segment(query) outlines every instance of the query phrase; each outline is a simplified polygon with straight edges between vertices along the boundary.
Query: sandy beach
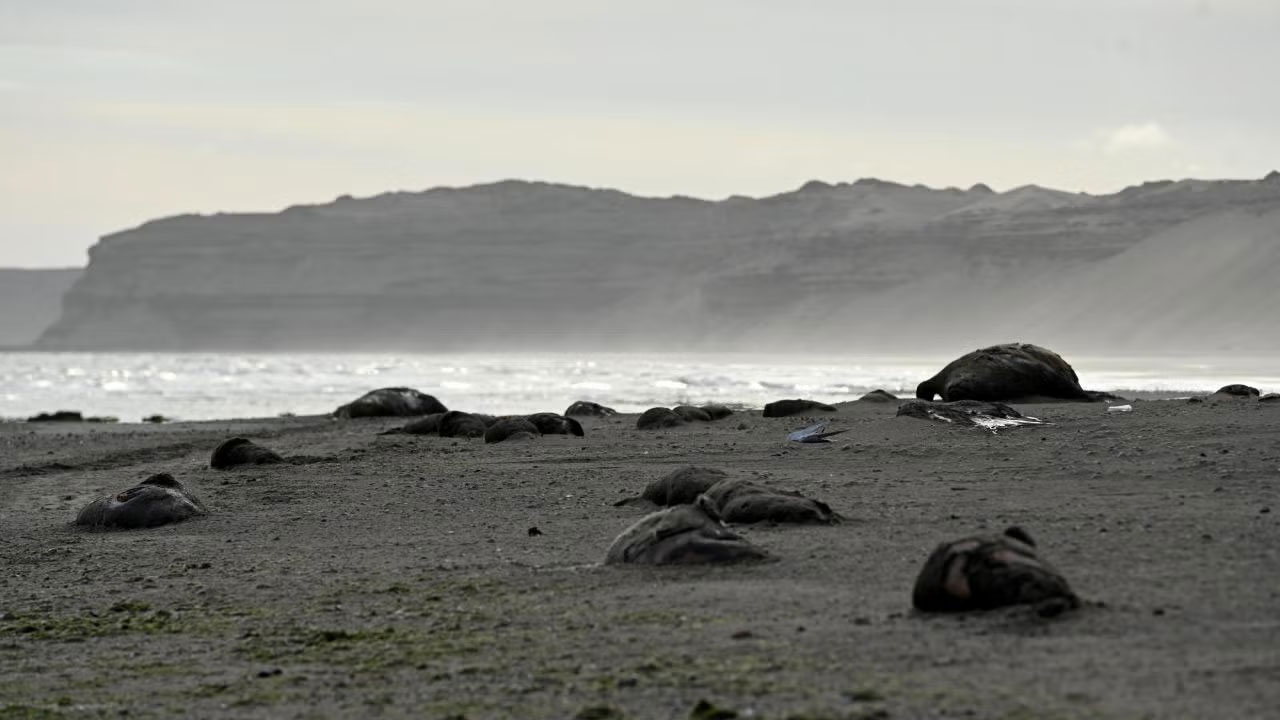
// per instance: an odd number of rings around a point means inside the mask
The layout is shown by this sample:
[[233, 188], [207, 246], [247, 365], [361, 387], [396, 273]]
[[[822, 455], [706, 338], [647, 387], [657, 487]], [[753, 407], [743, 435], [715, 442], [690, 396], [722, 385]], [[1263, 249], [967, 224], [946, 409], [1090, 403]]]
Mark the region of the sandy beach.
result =
[[[825, 447], [784, 442], [807, 418], [763, 418], [758, 410], [662, 432], [636, 430], [635, 415], [585, 420], [586, 436], [487, 445], [479, 440], [376, 434], [406, 421], [310, 417], [156, 425], [0, 424], [0, 717], [167, 717], [686, 718], [701, 699], [746, 718], [1264, 718], [1280, 707], [1280, 403], [1136, 401], [1132, 413], [1110, 414], [1098, 403], [1017, 406], [1053, 424], [991, 432], [896, 416], [894, 404], [847, 403], [820, 418], [850, 430]], [[600, 565], [611, 540], [644, 512], [613, 504], [663, 474], [686, 464], [706, 465], [824, 500], [847, 519], [836, 526], [743, 526], [740, 532], [775, 557], [773, 562], [719, 567], [632, 568]], [[1020, 608], [953, 616], [924, 616], [911, 610], [910, 589], [923, 560], [938, 542], [1023, 525], [1087, 605], [1049, 621]], [[93, 533], [68, 526], [82, 505], [164, 470], [204, 500], [209, 516], [149, 530]], [[294, 460], [291, 464], [216, 472], [207, 465], [214, 445], [235, 434], [248, 437]]]

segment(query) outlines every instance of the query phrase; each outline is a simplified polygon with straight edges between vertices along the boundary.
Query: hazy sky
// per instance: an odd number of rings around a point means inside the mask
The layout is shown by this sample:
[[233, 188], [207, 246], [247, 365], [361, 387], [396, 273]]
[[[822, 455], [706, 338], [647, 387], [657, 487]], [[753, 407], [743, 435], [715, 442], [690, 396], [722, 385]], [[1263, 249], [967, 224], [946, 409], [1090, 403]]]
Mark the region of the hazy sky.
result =
[[1149, 178], [1259, 177], [1280, 164], [1280, 0], [516, 0], [307, 0], [0, 0], [0, 266], [80, 265], [96, 237], [163, 215], [224, 210], [272, 210], [303, 201], [514, 178], [545, 179], [659, 195], [767, 195], [791, 189], [809, 179], [852, 180], [866, 176], [937, 186], [987, 183], [1000, 191], [1030, 182], [1072, 190], [1111, 191]]

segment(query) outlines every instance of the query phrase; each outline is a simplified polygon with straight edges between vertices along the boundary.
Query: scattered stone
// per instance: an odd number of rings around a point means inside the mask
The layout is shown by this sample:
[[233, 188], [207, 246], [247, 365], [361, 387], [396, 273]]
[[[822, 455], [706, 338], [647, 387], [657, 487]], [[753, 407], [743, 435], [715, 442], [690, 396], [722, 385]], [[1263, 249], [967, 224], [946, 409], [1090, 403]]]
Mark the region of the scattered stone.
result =
[[768, 555], [736, 534], [722, 523], [712, 502], [704, 496], [700, 496], [693, 504], [677, 506], [649, 514], [635, 523], [616, 538], [608, 550], [605, 562], [609, 564], [690, 564], [723, 563], [766, 559]]
[[1259, 402], [1268, 403], [1280, 401], [1280, 393], [1269, 393], [1259, 397]]
[[765, 405], [763, 409], [763, 417], [785, 417], [818, 411], [827, 412], [836, 412], [837, 408], [820, 402], [804, 399], [788, 399], [773, 402]]
[[206, 513], [204, 506], [171, 475], [167, 473], [152, 475], [138, 485], [111, 496], [94, 500], [79, 512], [74, 524], [85, 527], [119, 529], [149, 528], [183, 520]]
[[601, 705], [602, 706], [592, 706], [584, 708], [573, 716], [573, 720], [624, 720], [626, 716], [622, 711], [614, 707]]
[[172, 420], [160, 414], [154, 414], [141, 419], [145, 423], [160, 424], [168, 422]]
[[544, 534], [537, 526], [533, 526], [528, 529], [527, 534], [531, 537], [540, 536]]
[[861, 402], [884, 403], [895, 402], [900, 399], [896, 396], [882, 389], [878, 389], [867, 393], [860, 397], [857, 401]]
[[735, 711], [717, 707], [708, 701], [704, 699], [698, 702], [691, 711], [689, 715], [689, 720], [733, 720], [740, 715]]
[[1017, 527], [1010, 527], [1001, 535], [976, 536], [939, 545], [927, 560], [916, 581], [912, 596], [914, 607], [925, 612], [957, 612], [1023, 604], [1033, 605], [1040, 615], [1048, 617], [1079, 606], [1080, 601], [1061, 574], [1038, 556], [1034, 542], [1025, 531]]
[[78, 411], [59, 410], [52, 413], [41, 413], [28, 418], [26, 422], [33, 423], [57, 422], [115, 423], [118, 422], [118, 418], [110, 416], [93, 416], [85, 417]]
[[399, 387], [377, 389], [369, 392], [352, 402], [338, 408], [333, 412], [334, 417], [343, 418], [402, 416], [413, 416], [447, 412], [447, 408], [434, 397], [411, 388]]
[[286, 461], [272, 450], [258, 445], [245, 438], [238, 437], [225, 440], [216, 447], [211, 456], [210, 468], [222, 470], [242, 465], [256, 465], [282, 463]]

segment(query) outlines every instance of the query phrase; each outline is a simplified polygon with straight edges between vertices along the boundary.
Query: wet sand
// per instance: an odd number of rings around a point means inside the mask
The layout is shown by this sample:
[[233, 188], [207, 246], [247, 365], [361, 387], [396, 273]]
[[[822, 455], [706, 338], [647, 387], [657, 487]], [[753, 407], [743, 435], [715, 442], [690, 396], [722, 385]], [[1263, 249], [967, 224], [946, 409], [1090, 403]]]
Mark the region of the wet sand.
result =
[[[381, 717], [552, 718], [590, 717], [685, 718], [700, 699], [757, 718], [1258, 718], [1275, 715], [1280, 699], [1280, 403], [1135, 402], [1132, 414], [1107, 414], [1101, 403], [1018, 406], [1054, 424], [992, 433], [894, 416], [894, 404], [850, 403], [814, 416], [850, 430], [825, 447], [784, 442], [807, 418], [763, 419], [757, 411], [665, 431], [637, 431], [634, 415], [583, 420], [587, 436], [487, 445], [478, 440], [375, 434], [405, 421], [304, 418], [164, 425], [0, 425], [0, 717]], [[837, 526], [744, 526], [740, 532], [776, 557], [774, 562], [724, 567], [630, 568], [599, 565], [612, 539], [643, 512], [612, 504], [685, 463], [707, 465], [825, 500], [848, 520]], [[917, 571], [938, 542], [1021, 524], [1088, 605], [1049, 621], [1021, 608], [938, 618], [912, 612], [909, 593]], [[158, 472], [171, 472], [209, 507], [209, 516], [150, 530], [94, 533], [68, 527], [80, 506]], [[218, 472], [207, 466], [214, 445], [241, 434], [298, 462]]]

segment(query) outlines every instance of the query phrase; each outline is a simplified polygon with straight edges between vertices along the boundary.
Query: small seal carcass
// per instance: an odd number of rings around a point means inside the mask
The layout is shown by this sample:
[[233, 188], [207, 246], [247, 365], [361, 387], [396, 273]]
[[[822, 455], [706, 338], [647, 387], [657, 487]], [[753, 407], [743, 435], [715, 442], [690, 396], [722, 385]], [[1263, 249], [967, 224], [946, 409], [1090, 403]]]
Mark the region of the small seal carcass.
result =
[[785, 417], [818, 411], [827, 412], [836, 412], [837, 408], [820, 402], [804, 399], [785, 399], [766, 404], [763, 409], [762, 417]]
[[723, 525], [712, 502], [704, 496], [699, 496], [693, 504], [681, 505], [651, 513], [635, 523], [617, 537], [608, 550], [605, 562], [609, 564], [648, 564], [652, 565], [722, 563], [767, 559], [768, 555]]
[[94, 500], [79, 512], [74, 525], [98, 528], [129, 529], [154, 527], [206, 514], [204, 506], [169, 473], [161, 473], [144, 480], [138, 485], [111, 496]]
[[552, 434], [571, 435], [579, 437], [584, 437], [584, 431], [580, 422], [572, 418], [548, 412], [529, 414], [525, 419], [536, 427], [538, 433], [545, 435]]
[[489, 444], [518, 439], [536, 439], [540, 435], [538, 427], [525, 418], [519, 417], [510, 417], [506, 418], [500, 418], [486, 429], [483, 434], [484, 442]]
[[448, 412], [447, 408], [434, 397], [411, 388], [401, 387], [390, 387], [371, 391], [352, 402], [335, 409], [333, 416], [346, 419], [363, 417], [414, 416]]
[[438, 436], [447, 438], [458, 437], [483, 437], [489, 425], [494, 423], [495, 419], [488, 416], [460, 411], [449, 411], [442, 415], [438, 423]]
[[214, 469], [223, 470], [242, 465], [254, 465], [284, 463], [284, 458], [268, 448], [260, 446], [245, 438], [237, 437], [225, 440], [216, 447], [211, 456], [210, 467]]
[[812, 524], [835, 524], [844, 519], [825, 503], [806, 497], [797, 492], [778, 490], [743, 479], [725, 479], [708, 489], [704, 496], [711, 500], [724, 522], [748, 524], [762, 522]]
[[617, 414], [616, 410], [598, 403], [586, 401], [576, 401], [567, 408], [563, 414], [567, 416], [608, 417]]
[[715, 468], [696, 466], [685, 466], [672, 471], [649, 483], [640, 496], [617, 501], [614, 505], [648, 505], [661, 507], [692, 503], [710, 488], [727, 477], [727, 472]]
[[1003, 428], [1027, 425], [1046, 425], [1047, 423], [1037, 418], [1025, 416], [1009, 406], [998, 402], [987, 402], [971, 400], [962, 400], [950, 402], [937, 402], [917, 400], [903, 402], [898, 408], [897, 415], [937, 421], [963, 426], [976, 426], [995, 432]]
[[400, 428], [396, 428], [384, 431], [380, 435], [399, 434], [428, 435], [438, 435], [441, 419], [445, 413], [432, 413], [411, 422]]
[[955, 612], [989, 609], [1012, 605], [1031, 604], [1041, 616], [1051, 616], [1079, 606], [1080, 601], [1059, 572], [1038, 556], [1032, 537], [1020, 528], [1012, 526], [1001, 535], [981, 535], [939, 545], [928, 558], [915, 583], [912, 596], [914, 607], [925, 612]]
[[686, 424], [685, 419], [667, 407], [653, 407], [643, 412], [639, 417], [636, 425], [638, 429], [663, 429], [681, 426]]

